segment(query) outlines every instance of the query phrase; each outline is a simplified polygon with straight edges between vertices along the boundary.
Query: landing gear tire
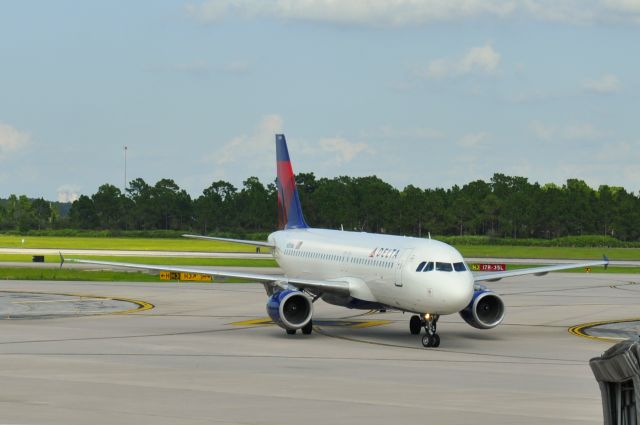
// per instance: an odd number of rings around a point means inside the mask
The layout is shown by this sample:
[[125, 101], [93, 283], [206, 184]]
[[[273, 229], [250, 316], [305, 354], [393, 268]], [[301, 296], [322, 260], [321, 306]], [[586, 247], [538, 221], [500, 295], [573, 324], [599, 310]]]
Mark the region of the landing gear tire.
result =
[[440, 346], [440, 338], [438, 334], [435, 334], [432, 336], [433, 340], [433, 344], [432, 346], [437, 348], [438, 347]]
[[422, 339], [422, 343], [424, 347], [429, 347], [427, 348], [435, 347], [433, 348], [439, 347], [440, 343], [440, 339], [439, 335], [435, 334], [433, 335], [424, 335]]
[[436, 333], [437, 327], [437, 322], [440, 316], [438, 315], [425, 314], [425, 321], [421, 324], [425, 327], [426, 335], [422, 339], [422, 343], [424, 347], [439, 347], [440, 343], [440, 336]]
[[432, 336], [428, 335], [424, 335], [422, 338], [422, 343], [424, 347], [432, 347], [433, 345], [433, 340]]
[[313, 325], [312, 320], [309, 320], [309, 321], [305, 326], [301, 328], [301, 330], [304, 335], [308, 335], [312, 333]]
[[289, 335], [293, 335], [296, 334], [296, 329], [286, 329], [286, 333]]
[[415, 315], [413, 315], [410, 320], [409, 324], [410, 332], [412, 335], [416, 335], [420, 334], [421, 329], [423, 325], [423, 324], [419, 316]]

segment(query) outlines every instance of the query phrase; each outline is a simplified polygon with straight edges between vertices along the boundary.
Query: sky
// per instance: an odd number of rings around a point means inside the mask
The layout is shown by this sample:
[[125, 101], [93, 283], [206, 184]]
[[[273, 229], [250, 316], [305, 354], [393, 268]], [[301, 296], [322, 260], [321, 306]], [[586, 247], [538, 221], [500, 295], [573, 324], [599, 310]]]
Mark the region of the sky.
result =
[[162, 178], [170, 178], [196, 198], [215, 180], [226, 180], [241, 188], [244, 179], [257, 175], [265, 184], [275, 178], [274, 133], [285, 132], [295, 172], [313, 172], [319, 177], [376, 175], [400, 189], [410, 184], [423, 188], [450, 187], [501, 173], [526, 177], [533, 182], [562, 184], [569, 178], [583, 179], [594, 188], [606, 183], [637, 193], [640, 188], [640, 0], [268, 0], [42, 1], [21, 0], [0, 2], [0, 198], [12, 193], [70, 202], [82, 194], [92, 195], [102, 183], [125, 186], [125, 145], [127, 181], [140, 177], [151, 184]]

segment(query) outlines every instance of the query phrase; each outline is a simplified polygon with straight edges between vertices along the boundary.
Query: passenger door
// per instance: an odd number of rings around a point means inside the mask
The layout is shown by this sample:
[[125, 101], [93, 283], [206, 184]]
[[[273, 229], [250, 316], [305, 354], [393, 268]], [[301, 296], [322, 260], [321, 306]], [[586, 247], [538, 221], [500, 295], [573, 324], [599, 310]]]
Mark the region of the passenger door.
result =
[[396, 260], [395, 267], [395, 280], [394, 282], [396, 287], [402, 287], [403, 285], [402, 281], [402, 277], [404, 265], [413, 260], [414, 258], [412, 249], [408, 249], [402, 251]]

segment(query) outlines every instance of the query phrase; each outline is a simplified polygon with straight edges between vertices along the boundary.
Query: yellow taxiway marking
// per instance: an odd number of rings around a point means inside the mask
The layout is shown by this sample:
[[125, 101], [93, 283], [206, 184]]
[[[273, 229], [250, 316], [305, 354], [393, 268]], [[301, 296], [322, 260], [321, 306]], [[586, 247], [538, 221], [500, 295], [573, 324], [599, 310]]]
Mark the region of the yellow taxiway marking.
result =
[[258, 319], [253, 319], [244, 321], [240, 321], [231, 323], [229, 324], [236, 326], [259, 326], [272, 325], [275, 323], [269, 318], [260, 318]]
[[619, 323], [626, 323], [631, 322], [640, 321], [640, 318], [634, 318], [632, 319], [612, 320], [593, 322], [586, 323], [577, 325], [569, 328], [568, 332], [573, 335], [593, 340], [601, 341], [606, 342], [618, 342], [627, 338], [600, 337], [589, 335], [584, 332], [588, 329], [597, 326]]
[[[370, 320], [366, 321], [360, 320], [347, 320], [339, 319], [335, 320], [329, 319], [324, 320], [314, 320], [314, 326], [341, 326], [355, 328], [365, 328], [386, 325], [392, 323], [392, 321], [384, 320]], [[239, 326], [270, 326], [276, 324], [269, 318], [258, 318], [230, 323], [230, 325]]]
[[[92, 315], [121, 315], [140, 312], [152, 309], [156, 306], [152, 304], [144, 301], [118, 297], [99, 296], [83, 294], [61, 293], [38, 292], [30, 291], [14, 291], [10, 290], [6, 291], [4, 290], [0, 292], [9, 293], [43, 295], [54, 295], [72, 297], [76, 297], [80, 299], [99, 300], [105, 300], [120, 301], [134, 304], [138, 307], [121, 311], [97, 313]], [[54, 302], [59, 300], [49, 300]], [[67, 302], [72, 300], [63, 300]], [[20, 302], [12, 302], [16, 304]], [[44, 300], [39, 302], [45, 302]]]

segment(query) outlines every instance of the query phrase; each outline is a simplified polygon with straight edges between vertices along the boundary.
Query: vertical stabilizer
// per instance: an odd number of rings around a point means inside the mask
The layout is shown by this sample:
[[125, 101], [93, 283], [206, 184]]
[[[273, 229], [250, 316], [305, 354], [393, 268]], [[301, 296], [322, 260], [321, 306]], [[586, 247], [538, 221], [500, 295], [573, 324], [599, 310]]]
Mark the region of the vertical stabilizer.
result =
[[309, 228], [304, 219], [300, 202], [295, 182], [295, 178], [290, 160], [285, 137], [283, 134], [276, 134], [276, 141], [277, 165], [278, 209], [279, 228], [284, 229]]

